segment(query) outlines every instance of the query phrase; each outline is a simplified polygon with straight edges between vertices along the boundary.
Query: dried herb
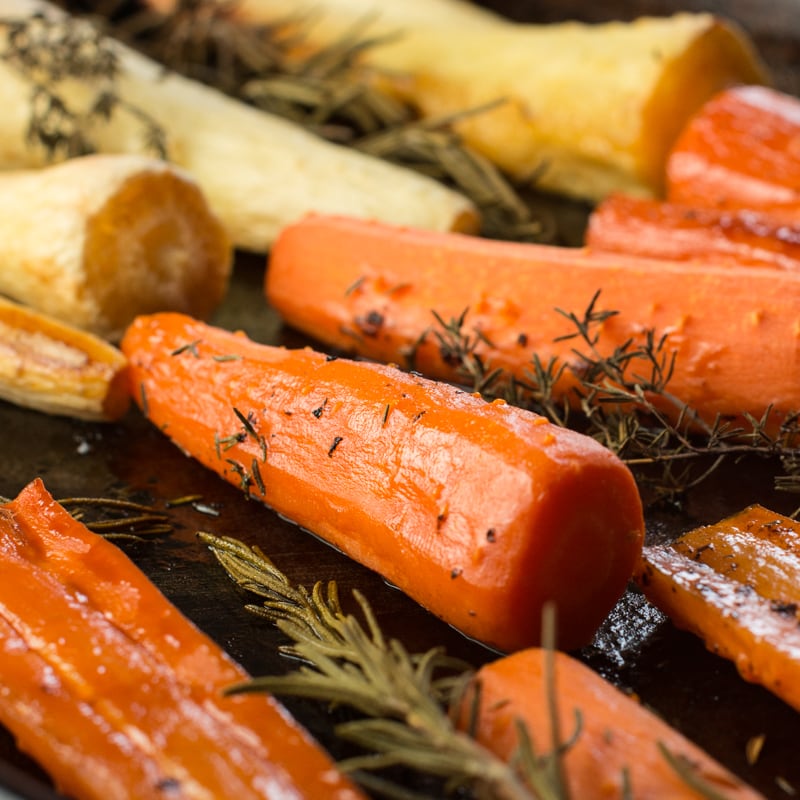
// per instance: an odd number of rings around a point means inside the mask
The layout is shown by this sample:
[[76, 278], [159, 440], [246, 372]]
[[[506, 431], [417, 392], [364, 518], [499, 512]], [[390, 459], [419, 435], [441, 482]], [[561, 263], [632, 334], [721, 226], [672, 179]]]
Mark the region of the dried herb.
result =
[[[225, 570], [240, 586], [262, 598], [263, 604], [247, 606], [250, 611], [275, 623], [292, 643], [281, 648], [285, 654], [301, 661], [303, 666], [287, 675], [259, 677], [229, 689], [233, 692], [266, 692], [307, 697], [355, 709], [365, 716], [336, 725], [336, 735], [368, 751], [339, 764], [360, 779], [364, 773], [400, 766], [445, 779], [447, 793], [468, 786], [474, 798], [564, 800], [567, 796], [556, 782], [535, 795], [515, 769], [484, 749], [469, 735], [456, 729], [447, 712], [447, 705], [470, 674], [465, 663], [447, 656], [441, 648], [411, 656], [398, 641], [384, 639], [369, 605], [360, 593], [354, 592], [364, 622], [342, 610], [335, 582], [317, 583], [311, 592], [293, 585], [257, 548], [250, 548], [233, 539], [199, 533], [200, 540], [209, 547]], [[545, 781], [539, 760], [531, 757], [531, 764]], [[366, 783], [376, 789], [376, 783], [367, 778]]]
[[[674, 361], [668, 338], [647, 330], [639, 343], [628, 341], [605, 356], [599, 352], [598, 344], [602, 323], [617, 312], [599, 309], [599, 291], [581, 315], [557, 309], [568, 325], [560, 340], [574, 340], [573, 357], [569, 362], [552, 358], [546, 361], [534, 355], [523, 378], [514, 377], [502, 369], [491, 367], [482, 352], [492, 344], [478, 328], [470, 328], [468, 309], [457, 318], [446, 320], [434, 312], [434, 323], [421, 341], [434, 337], [442, 360], [456, 369], [463, 383], [489, 399], [499, 398], [541, 414], [557, 425], [573, 428], [595, 438], [626, 461], [636, 473], [640, 485], [649, 492], [652, 502], [679, 502], [686, 492], [704, 481], [724, 463], [750, 456], [776, 461], [783, 473], [775, 477], [775, 485], [779, 490], [800, 492], [800, 413], [788, 415], [774, 434], [773, 413], [769, 408], [760, 420], [748, 415], [737, 425], [721, 418], [705, 423], [693, 409], [668, 392]], [[569, 399], [556, 390], [567, 371], [577, 380]], [[411, 349], [405, 366], [413, 370], [415, 348]], [[663, 407], [669, 406], [674, 413], [667, 415]]]
[[108, 539], [121, 540], [140, 540], [144, 538], [162, 535], [172, 532], [173, 528], [168, 516], [147, 505], [131, 501], [112, 498], [76, 497], [61, 499], [57, 501], [90, 530]]
[[[554, 662], [555, 621], [553, 608], [546, 608], [543, 619], [543, 644], [546, 653], [545, 672], [550, 733], [549, 751], [537, 753], [523, 723], [518, 723], [519, 745], [512, 759], [507, 763], [479, 745], [473, 737], [481, 701], [479, 684], [472, 697], [466, 731], [457, 730], [448, 711], [463, 698], [463, 690], [474, 673], [467, 663], [449, 657], [441, 647], [411, 655], [399, 641], [385, 639], [367, 600], [356, 590], [353, 594], [363, 621], [342, 608], [335, 582], [316, 583], [311, 592], [296, 586], [256, 547], [252, 548], [235, 539], [199, 531], [198, 536], [238, 586], [260, 598], [262, 603], [245, 606], [253, 613], [274, 623], [291, 641], [280, 650], [302, 666], [284, 675], [257, 677], [229, 688], [229, 693], [258, 692], [300, 696], [354, 709], [364, 716], [336, 725], [334, 733], [365, 751], [338, 764], [367, 788], [386, 797], [405, 798], [417, 796], [374, 773], [398, 766], [443, 779], [443, 793], [482, 800], [570, 800], [563, 756], [580, 739], [582, 716], [576, 713], [575, 726], [568, 739], [562, 737], [556, 698]], [[722, 794], [707, 784], [694, 766], [660, 745], [662, 756], [688, 786], [708, 800], [725, 800]]]
[[[119, 70], [117, 54], [99, 27], [87, 20], [71, 16], [57, 17], [36, 14], [22, 19], [2, 18], [0, 24], [6, 31], [5, 45], [0, 57], [30, 83], [30, 117], [27, 130], [28, 144], [42, 148], [49, 159], [69, 158], [88, 154], [97, 151], [91, 133], [97, 126], [108, 122], [117, 114], [126, 114], [135, 118], [141, 127], [145, 148], [156, 156], [165, 158], [167, 153], [164, 132], [151, 117], [119, 96], [116, 86]], [[76, 79], [91, 90], [78, 105], [65, 99], [64, 85], [70, 79]]]

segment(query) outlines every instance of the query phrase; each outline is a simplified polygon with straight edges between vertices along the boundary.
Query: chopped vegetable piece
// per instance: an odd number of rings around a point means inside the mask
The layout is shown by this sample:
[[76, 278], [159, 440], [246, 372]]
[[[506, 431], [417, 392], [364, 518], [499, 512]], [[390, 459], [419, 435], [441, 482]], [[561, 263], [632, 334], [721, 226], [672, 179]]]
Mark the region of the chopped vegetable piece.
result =
[[458, 712], [461, 728], [470, 728], [473, 703], [478, 703], [474, 726], [476, 739], [507, 760], [514, 757], [520, 745], [519, 722], [524, 723], [538, 757], [554, 751], [551, 704], [555, 703], [559, 743], [567, 742], [566, 750], [560, 753], [560, 768], [569, 797], [587, 800], [630, 797], [639, 800], [703, 799], [754, 800], [762, 796], [641, 704], [612, 685], [581, 662], [563, 653], [530, 648], [487, 664], [479, 670]]
[[733, 209], [727, 210], [693, 206], [617, 194], [608, 197], [591, 212], [585, 243], [592, 250], [672, 260], [692, 260], [701, 268], [706, 264], [739, 264], [760, 265], [800, 271], [800, 214]]
[[702, 638], [709, 650], [733, 661], [744, 679], [764, 686], [793, 707], [800, 711], [800, 630], [798, 610], [800, 599], [800, 523], [756, 505], [717, 523], [699, 528], [680, 537], [674, 545], [646, 547], [636, 579], [648, 599], [668, 615], [678, 627], [689, 630]]
[[310, 349], [294, 350], [265, 346], [175, 313], [137, 318], [121, 343], [129, 360], [132, 392], [149, 418], [182, 449], [248, 493], [376, 571], [428, 609], [468, 635], [502, 650], [517, 649], [539, 641], [542, 606], [553, 601], [559, 609], [559, 644], [568, 649], [585, 643], [623, 592], [641, 550], [643, 527], [641, 499], [631, 473], [616, 456], [588, 437], [550, 424], [542, 417], [502, 403], [491, 404], [462, 390], [387, 366], [327, 357]]
[[4, 567], [0, 593], [0, 722], [12, 732], [21, 748], [39, 762], [62, 791], [83, 800], [163, 797], [312, 798], [328, 797], [352, 800], [362, 796], [337, 770], [330, 759], [273, 698], [264, 695], [224, 696], [222, 690], [248, 676], [178, 611], [118, 548], [85, 528], [50, 496], [38, 478], [25, 488], [15, 500], [0, 507], [0, 555]]
[[0, 298], [0, 397], [22, 406], [33, 408], [49, 413], [99, 421], [112, 421], [121, 418], [129, 408], [130, 399], [124, 372], [127, 361], [117, 348], [90, 333], [77, 329], [19, 305]]
[[724, 90], [708, 101], [689, 122], [670, 153], [667, 164], [667, 191], [669, 200], [684, 204], [730, 208], [771, 209], [793, 212], [795, 220], [800, 217], [800, 99], [766, 87], [740, 86]]
[[154, 158], [132, 155], [94, 155], [36, 169], [0, 171], [0, 293], [57, 319], [109, 339], [117, 340], [136, 314], [172, 309], [205, 318], [215, 310], [227, 292], [233, 253], [223, 226], [211, 209], [196, 182], [185, 172]]
[[[296, 124], [257, 109], [198, 82], [181, 77], [111, 38], [96, 36], [74, 57], [77, 67], [59, 51], [56, 71], [76, 67], [80, 80], [55, 80], [51, 75], [47, 86], [62, 114], [50, 114], [45, 121], [46, 143], [87, 132], [62, 110], [86, 114], [89, 108], [107, 109], [110, 120], [97, 112], [85, 127], [93, 134], [89, 144], [101, 152], [154, 153], [153, 140], [159, 140], [169, 160], [187, 170], [197, 182], [237, 248], [265, 253], [279, 228], [310, 211], [329, 211], [437, 229], [475, 231], [479, 224], [478, 213], [470, 201], [431, 178], [324, 140]], [[6, 32], [0, 31], [0, 43], [7, 57], [0, 61], [0, 101], [5, 112], [0, 118], [0, 168], [40, 167], [54, 156], [44, 145], [32, 146], [29, 135], [34, 114], [32, 77], [18, 66]], [[61, 32], [41, 22], [33, 24], [24, 38], [23, 63], [50, 66], [52, 48], [70, 38], [79, 41], [87, 23], [65, 16], [53, 4], [37, 0], [5, 0], [2, 13], [5, 20], [63, 20]], [[85, 75], [112, 64], [114, 80], [111, 85]], [[41, 67], [31, 75], [41, 82], [47, 70]], [[101, 72], [106, 79], [112, 67]]]
[[297, 13], [297, 0], [245, 0], [231, 12], [250, 22], [299, 23], [298, 39], [303, 47], [326, 47], [356, 32], [378, 43], [360, 50], [360, 63], [419, 109], [424, 117], [433, 119], [493, 105], [491, 109], [463, 117], [456, 126], [465, 143], [485, 155], [518, 181], [532, 181], [546, 190], [597, 200], [613, 190], [652, 194], [662, 191], [667, 152], [692, 114], [717, 91], [734, 83], [767, 83], [768, 74], [747, 34], [731, 22], [709, 14], [682, 14], [592, 25], [575, 22], [541, 25], [514, 23], [464, 8], [464, 3], [439, 6], [421, 21], [417, 4], [331, 0], [309, 0], [308, 7], [314, 11], [312, 22]]
[[[271, 253], [265, 288], [268, 301], [290, 325], [327, 344], [381, 361], [401, 363], [412, 353], [414, 368], [432, 377], [457, 380], [461, 376], [436, 335], [436, 315], [447, 323], [464, 317], [463, 333], [478, 338], [475, 352], [485, 359], [488, 371], [500, 368], [523, 382], [532, 381], [534, 354], [546, 365], [552, 356], [567, 368], [554, 393], [569, 397], [586, 361], [575, 350], [607, 358], [629, 341], [643, 343], [648, 330], [667, 337], [663, 351], [677, 357], [666, 390], [670, 397], [653, 397], [665, 413], [677, 417], [687, 404], [710, 424], [717, 417], [737, 419], [746, 411], [759, 419], [771, 407], [774, 425], [800, 407], [800, 276], [791, 270], [767, 270], [746, 266], [702, 266], [680, 262], [542, 245], [494, 241], [454, 234], [439, 234], [338, 217], [313, 216], [284, 229]], [[613, 312], [592, 332], [598, 336], [593, 349], [575, 338], [576, 328], [564, 315], [582, 316], [600, 292], [594, 311]], [[650, 377], [650, 366], [642, 359], [631, 364], [629, 374]]]

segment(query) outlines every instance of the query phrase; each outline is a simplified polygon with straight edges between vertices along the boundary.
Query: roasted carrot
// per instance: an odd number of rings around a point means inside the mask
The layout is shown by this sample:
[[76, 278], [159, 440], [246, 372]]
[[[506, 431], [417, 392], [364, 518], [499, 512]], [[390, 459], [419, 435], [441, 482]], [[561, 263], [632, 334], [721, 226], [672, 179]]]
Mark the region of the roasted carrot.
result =
[[688, 630], [703, 638], [709, 650], [733, 661], [741, 675], [749, 681], [761, 684], [800, 711], [800, 636], [798, 608], [800, 604], [800, 523], [756, 505], [717, 523], [688, 532], [673, 545], [646, 547], [636, 578], [647, 598], [666, 613], [678, 627]]
[[53, 500], [39, 479], [26, 486], [15, 500], [0, 507], [0, 555], [4, 567], [0, 589], [0, 722], [12, 732], [20, 747], [40, 763], [61, 791], [84, 800], [137, 798], [320, 798], [357, 798], [363, 795], [336, 769], [332, 761], [274, 699], [266, 695], [225, 696], [222, 689], [247, 677], [244, 671], [182, 615], [117, 547], [91, 532]]
[[749, 412], [759, 418], [771, 406], [776, 421], [800, 406], [800, 386], [796, 379], [800, 362], [800, 277], [792, 271], [706, 264], [699, 270], [695, 264], [541, 245], [494, 241], [453, 234], [439, 235], [343, 218], [314, 216], [284, 229], [271, 253], [265, 288], [268, 300], [290, 325], [327, 344], [381, 361], [401, 363], [413, 351], [415, 368], [428, 375], [448, 380], [459, 377], [436, 336], [437, 326], [433, 311], [446, 322], [465, 314], [463, 333], [481, 336], [476, 349], [491, 368], [499, 368], [528, 381], [534, 353], [545, 363], [553, 356], [569, 369], [557, 389], [567, 396], [583, 366], [575, 339], [556, 340], [577, 331], [559, 310], [581, 316], [599, 291], [598, 308], [618, 312], [598, 326], [597, 354], [605, 358], [629, 340], [641, 342], [647, 329], [667, 337], [664, 350], [677, 358], [667, 392], [709, 421]]
[[127, 331], [121, 346], [129, 360], [131, 389], [149, 419], [188, 453], [248, 493], [382, 575], [428, 609], [468, 635], [504, 651], [538, 642], [542, 606], [553, 601], [559, 609], [559, 645], [569, 649], [586, 643], [625, 588], [643, 541], [642, 505], [632, 475], [617, 457], [588, 437], [549, 424], [544, 418], [502, 403], [490, 403], [450, 385], [433, 382], [394, 367], [327, 357], [319, 352], [270, 347], [175, 313], [140, 317]]
[[[480, 669], [456, 712], [462, 729], [473, 728], [477, 740], [505, 759], [511, 759], [520, 744], [519, 722], [524, 723], [538, 755], [553, 751], [551, 701], [557, 705], [556, 718], [562, 742], [576, 735], [560, 758], [569, 797], [591, 800], [614, 797], [628, 797], [640, 800], [723, 797], [733, 800], [762, 797], [662, 719], [576, 659], [560, 652], [552, 652], [552, 673], [548, 668], [548, 652], [534, 647], [489, 663]], [[703, 782], [705, 791], [691, 782]]]
[[800, 99], [765, 87], [743, 86], [725, 90], [708, 101], [686, 125], [667, 158], [667, 197], [672, 201], [686, 204], [725, 207], [774, 208], [800, 216]]
[[616, 194], [608, 197], [590, 213], [585, 243], [593, 251], [603, 251], [673, 260], [690, 260], [703, 264], [750, 264], [796, 270], [800, 269], [800, 214], [732, 209], [709, 208]]

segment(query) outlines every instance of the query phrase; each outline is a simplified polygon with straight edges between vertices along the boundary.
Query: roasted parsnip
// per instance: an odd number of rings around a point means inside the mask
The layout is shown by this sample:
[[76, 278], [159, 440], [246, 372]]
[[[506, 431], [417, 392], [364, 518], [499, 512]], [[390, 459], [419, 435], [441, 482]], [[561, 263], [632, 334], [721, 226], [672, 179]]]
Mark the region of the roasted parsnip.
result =
[[[763, 83], [769, 78], [748, 36], [733, 24], [708, 14], [681, 14], [664, 18], [642, 18], [632, 23], [527, 25], [510, 22], [464, 3], [434, 3], [427, 17], [418, 5], [379, 0], [310, 0], [302, 5], [293, 0], [242, 0], [233, 10], [246, 22], [275, 22], [284, 19], [299, 20], [304, 46], [322, 47], [355, 30], [365, 38], [385, 37], [383, 41], [362, 51], [362, 64], [379, 72], [385, 82], [427, 116], [436, 117], [499, 102], [496, 108], [466, 117], [456, 126], [466, 142], [520, 181], [535, 177], [541, 189], [597, 200], [613, 190], [650, 194], [662, 191], [667, 151], [693, 113], [719, 89], [733, 83]], [[150, 2], [163, 8], [174, 4], [164, 0]]]
[[[424, 228], [476, 230], [479, 216], [471, 201], [432, 179], [339, 145], [329, 144], [295, 124], [249, 106], [197, 82], [180, 77], [116, 41], [102, 39], [118, 69], [111, 91], [115, 99], [109, 119], [97, 122], [91, 131], [92, 144], [101, 152], [147, 152], [148, 136], [155, 124], [170, 161], [188, 170], [199, 183], [215, 213], [221, 218], [234, 245], [243, 249], [265, 252], [279, 228], [311, 211], [329, 210], [359, 217], [384, 219]], [[0, 46], [8, 55], [0, 64], [0, 168], [42, 166], [48, 158], [47, 147], [30, 145], [27, 135], [33, 110], [31, 70], [21, 69], [13, 57], [7, 26], [0, 34]], [[9, 0], [2, 5], [5, 20], [31, 20], [37, 12], [49, 19], [63, 19], [67, 27], [78, 22], [47, 3], [33, 0]], [[104, 100], [90, 80], [59, 80], [56, 94], [69, 108], [86, 109]], [[28, 53], [52, 47], [59, 37], [44, 22], [33, 20], [24, 40]]]
[[232, 261], [232, 249], [220, 220], [214, 215], [196, 182], [186, 173], [157, 159], [130, 155], [97, 155], [72, 159], [50, 167], [0, 172], [0, 293], [62, 321], [113, 341], [137, 314], [157, 310], [189, 310], [206, 319], [226, 294]]
[[112, 421], [121, 417], [128, 409], [130, 400], [125, 377], [126, 359], [117, 348], [96, 336], [9, 301], [0, 298], [0, 398], [16, 404], [49, 413], [97, 421]]

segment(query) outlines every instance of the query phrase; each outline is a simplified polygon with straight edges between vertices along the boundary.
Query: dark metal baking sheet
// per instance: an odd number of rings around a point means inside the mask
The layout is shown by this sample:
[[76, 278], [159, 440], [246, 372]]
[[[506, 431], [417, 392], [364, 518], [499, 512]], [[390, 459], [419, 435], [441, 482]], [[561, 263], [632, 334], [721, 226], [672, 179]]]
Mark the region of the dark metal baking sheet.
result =
[[[318, 580], [337, 580], [345, 598], [356, 585], [369, 598], [386, 633], [399, 637], [410, 650], [421, 650], [438, 644], [478, 665], [494, 655], [460, 636], [375, 575], [313, 537], [292, 526], [184, 456], [134, 410], [118, 425], [98, 425], [47, 416], [0, 402], [3, 459], [0, 468], [0, 495], [13, 496], [32, 478], [41, 476], [55, 497], [114, 496], [140, 500], [164, 510], [171, 499], [198, 493], [214, 515], [190, 506], [168, 509], [174, 532], [155, 541], [121, 545], [172, 601], [253, 674], [281, 672], [290, 666], [276, 653], [281, 637], [269, 624], [252, 616], [243, 609], [245, 599], [195, 538], [198, 528], [258, 544], [294, 582], [309, 585]], [[627, 594], [583, 657], [604, 675], [631, 691], [768, 797], [789, 797], [788, 786], [800, 793], [800, 761], [797, 757], [800, 716], [760, 687], [744, 683], [732, 665], [708, 653], [696, 638], [676, 630], [634, 592]], [[779, 511], [791, 511], [799, 498], [773, 492], [769, 463], [741, 463], [722, 471], [690, 496], [685, 507], [648, 513], [648, 537], [671, 537], [695, 525], [717, 520], [755, 501]], [[759, 3], [734, 0], [714, 4], [682, 3], [684, 9], [725, 11], [739, 20], [753, 35], [774, 69], [780, 89], [800, 94], [800, 7], [795, 0]], [[256, 340], [293, 346], [307, 343], [283, 327], [277, 315], [266, 306], [261, 289], [266, 263], [262, 257], [239, 255], [229, 296], [213, 321], [225, 327], [243, 329]], [[489, 4], [517, 19], [550, 20], [567, 17], [631, 18], [640, 13], [664, 13], [677, 7], [668, 2], [496, 2]], [[36, 800], [53, 796], [46, 777], [28, 758], [17, 751], [9, 734], [0, 729], [0, 792]], [[335, 754], [341, 753], [328, 712], [312, 702], [286, 699], [286, 705]], [[747, 740], [759, 734], [766, 737], [758, 762], [749, 765], [746, 755]], [[582, 211], [567, 208], [573, 225]]]

